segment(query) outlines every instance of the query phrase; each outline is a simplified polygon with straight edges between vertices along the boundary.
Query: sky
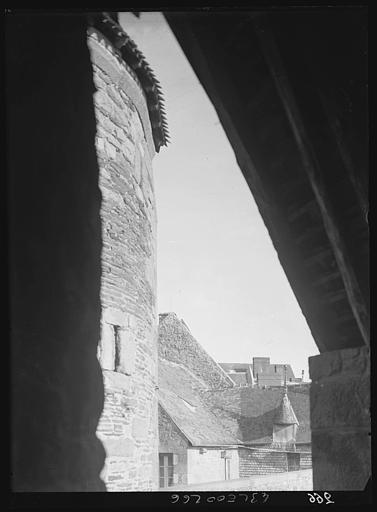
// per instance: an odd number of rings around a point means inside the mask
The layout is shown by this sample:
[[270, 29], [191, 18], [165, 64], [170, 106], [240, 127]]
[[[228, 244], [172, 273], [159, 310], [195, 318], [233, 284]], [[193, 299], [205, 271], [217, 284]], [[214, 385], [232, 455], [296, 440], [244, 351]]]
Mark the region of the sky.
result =
[[120, 13], [120, 23], [142, 52], [160, 82], [164, 96], [171, 142], [167, 147], [163, 147], [153, 160], [154, 178], [157, 207], [157, 300], [159, 313], [174, 312], [186, 322], [195, 338], [217, 362], [252, 362], [252, 357], [261, 356], [270, 357], [272, 363], [290, 363], [298, 378], [304, 369], [304, 379], [308, 381], [308, 357], [319, 353], [302, 312], [292, 291], [251, 193], [237, 164], [233, 150], [218, 119], [216, 112], [162, 15], [156, 12], [142, 13], [139, 19], [130, 13]]

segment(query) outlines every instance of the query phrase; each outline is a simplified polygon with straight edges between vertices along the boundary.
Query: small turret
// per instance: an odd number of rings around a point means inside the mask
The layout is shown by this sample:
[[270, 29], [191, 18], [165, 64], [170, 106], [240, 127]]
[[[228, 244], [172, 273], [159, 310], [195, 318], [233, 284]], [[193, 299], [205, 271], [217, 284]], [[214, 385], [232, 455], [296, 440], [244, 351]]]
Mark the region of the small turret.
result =
[[274, 425], [299, 425], [299, 423], [293, 409], [288, 397], [287, 393], [285, 391], [280, 404], [275, 414], [274, 421]]
[[288, 392], [286, 372], [286, 364], [284, 370], [284, 391], [282, 399], [279, 406], [276, 411], [273, 426], [273, 445], [281, 447], [295, 446], [297, 427], [300, 425], [288, 397]]

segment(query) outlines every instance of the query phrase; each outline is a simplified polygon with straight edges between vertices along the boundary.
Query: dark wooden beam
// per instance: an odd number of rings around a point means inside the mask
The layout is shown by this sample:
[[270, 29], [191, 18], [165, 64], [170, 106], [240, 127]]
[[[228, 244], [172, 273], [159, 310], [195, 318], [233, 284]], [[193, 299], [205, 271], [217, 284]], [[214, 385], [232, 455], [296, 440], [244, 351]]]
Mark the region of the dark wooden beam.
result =
[[369, 346], [369, 318], [368, 309], [356, 278], [337, 224], [327, 192], [324, 186], [320, 168], [310, 141], [306, 133], [306, 129], [279, 52], [272, 33], [263, 21], [259, 20], [255, 23], [256, 31], [264, 54], [283, 104], [301, 155], [303, 167], [310, 181], [318, 205], [322, 214], [323, 221], [345, 288], [356, 321], [365, 344]]
[[[363, 345], [363, 340], [360, 334], [339, 333], [338, 311], [321, 299], [322, 290], [312, 285], [319, 275], [328, 274], [338, 269], [319, 208], [315, 207], [313, 223], [321, 225], [325, 239], [313, 243], [305, 256], [296, 241], [297, 233], [287, 218], [298, 206], [303, 206], [310, 201], [317, 201], [307, 174], [303, 169], [301, 157], [283, 106], [250, 21], [250, 29], [244, 37], [235, 38], [233, 45], [227, 45], [228, 34], [233, 34], [230, 19], [221, 19], [215, 14], [210, 18], [203, 16], [195, 18], [166, 13], [165, 17], [214, 106], [227, 136], [233, 148], [238, 164], [253, 195], [282, 265], [320, 352]], [[260, 84], [274, 84], [266, 88], [271, 96], [264, 104], [264, 113], [256, 106], [256, 116], [253, 107], [252, 96], [259, 93]], [[280, 168], [275, 170], [275, 164], [278, 159]], [[260, 133], [267, 133], [264, 139], [260, 137]], [[352, 313], [351, 318], [358, 330]]]
[[362, 213], [364, 220], [368, 223], [367, 216], [369, 209], [369, 204], [367, 194], [360, 181], [357, 176], [353, 161], [345, 143], [340, 124], [334, 112], [330, 102], [326, 96], [319, 91], [319, 95], [330, 127], [336, 144], [340, 155], [349, 178], [356, 192], [356, 195], [358, 199], [358, 206]]
[[340, 276], [339, 272], [337, 269], [336, 271], [324, 275], [317, 279], [313, 281], [313, 286], [321, 286], [339, 278]]

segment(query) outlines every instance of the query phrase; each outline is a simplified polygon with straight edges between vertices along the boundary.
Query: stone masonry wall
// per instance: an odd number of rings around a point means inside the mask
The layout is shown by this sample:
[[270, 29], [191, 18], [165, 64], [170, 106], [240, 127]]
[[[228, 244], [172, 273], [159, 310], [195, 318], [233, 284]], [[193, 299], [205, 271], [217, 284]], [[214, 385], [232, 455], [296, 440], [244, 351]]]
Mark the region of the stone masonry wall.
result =
[[272, 451], [268, 449], [253, 449], [239, 448], [240, 474], [240, 478], [246, 478], [252, 475], [260, 475], [274, 473], [284, 472], [288, 471], [287, 458], [286, 452]]
[[309, 358], [310, 376], [312, 380], [310, 391], [311, 425], [312, 429], [313, 484], [315, 489], [342, 490], [363, 490], [367, 484], [368, 480], [371, 475], [371, 429], [370, 406], [370, 353], [367, 347], [357, 347], [347, 349], [325, 352]]
[[174, 484], [187, 484], [187, 449], [189, 445], [188, 442], [165, 412], [161, 406], [159, 406], [159, 453], [174, 453], [177, 457], [176, 463], [174, 467]]
[[312, 467], [312, 457], [311, 452], [300, 452], [300, 469], [307, 469]]
[[155, 240], [156, 236], [156, 215], [151, 161], [154, 155], [154, 147], [144, 94], [135, 76], [107, 40], [95, 30], [89, 29], [88, 44], [91, 54], [96, 92], [94, 96], [97, 122], [97, 156], [100, 169], [100, 188], [102, 195], [101, 219], [102, 223], [101, 335], [98, 356], [103, 371], [105, 390], [105, 403], [96, 434], [106, 449], [106, 461], [101, 475], [109, 491], [146, 491], [158, 489], [158, 449], [156, 384], [157, 380], [157, 336]]
[[[288, 471], [288, 467], [287, 452], [283, 451], [273, 451], [268, 448], [264, 449], [249, 449], [239, 448], [240, 472], [240, 478], [248, 477], [252, 475], [261, 475]], [[297, 451], [295, 452], [300, 454], [300, 469], [307, 469], [312, 467], [312, 457], [310, 451]]]
[[192, 335], [185, 323], [179, 319], [175, 313], [160, 314], [159, 329], [159, 340], [158, 345], [159, 357], [185, 366], [207, 384], [209, 388], [217, 389], [227, 387], [233, 387], [235, 384], [222, 368], [214, 361], [200, 345]]

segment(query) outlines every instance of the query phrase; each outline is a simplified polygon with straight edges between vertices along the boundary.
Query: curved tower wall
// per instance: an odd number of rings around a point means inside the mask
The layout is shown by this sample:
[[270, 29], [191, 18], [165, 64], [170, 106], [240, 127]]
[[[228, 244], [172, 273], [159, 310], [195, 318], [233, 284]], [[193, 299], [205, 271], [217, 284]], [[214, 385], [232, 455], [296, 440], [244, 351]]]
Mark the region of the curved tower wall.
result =
[[150, 491], [158, 488], [158, 430], [156, 389], [157, 379], [156, 247], [156, 213], [152, 169], [152, 161], [155, 151], [145, 95], [136, 76], [107, 39], [94, 28], [88, 31], [88, 44], [91, 54], [96, 90], [94, 97], [97, 126], [96, 148], [100, 173], [100, 188], [102, 195], [101, 219], [102, 223], [101, 336], [98, 348], [98, 356], [103, 372], [105, 391], [105, 404], [96, 434], [106, 450], [106, 462], [101, 474], [108, 491]]

